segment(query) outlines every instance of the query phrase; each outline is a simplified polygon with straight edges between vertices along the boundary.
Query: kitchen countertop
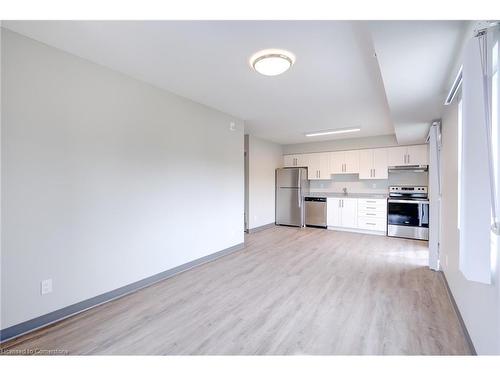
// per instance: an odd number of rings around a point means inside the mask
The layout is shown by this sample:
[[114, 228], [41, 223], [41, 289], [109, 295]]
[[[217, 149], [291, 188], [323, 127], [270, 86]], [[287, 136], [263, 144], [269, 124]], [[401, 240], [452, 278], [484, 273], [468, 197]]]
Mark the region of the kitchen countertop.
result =
[[387, 194], [373, 193], [349, 193], [347, 194], [341, 193], [319, 192], [311, 192], [313, 193], [308, 193], [303, 196], [306, 197], [327, 197], [334, 198], [364, 198], [383, 199], [387, 199], [388, 195]]

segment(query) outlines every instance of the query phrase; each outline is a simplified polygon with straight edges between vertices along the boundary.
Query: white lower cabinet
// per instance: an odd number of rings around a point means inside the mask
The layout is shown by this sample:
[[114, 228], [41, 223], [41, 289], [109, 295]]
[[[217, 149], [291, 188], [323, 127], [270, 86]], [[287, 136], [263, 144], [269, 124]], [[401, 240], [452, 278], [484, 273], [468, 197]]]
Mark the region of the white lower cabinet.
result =
[[333, 229], [347, 229], [353, 231], [359, 230], [361, 232], [369, 231], [370, 233], [385, 234], [387, 225], [387, 203], [385, 199], [347, 198], [327, 198], [327, 226]]
[[356, 228], [358, 216], [357, 215], [357, 199], [353, 198], [327, 198], [327, 226], [335, 227], [348, 228]]

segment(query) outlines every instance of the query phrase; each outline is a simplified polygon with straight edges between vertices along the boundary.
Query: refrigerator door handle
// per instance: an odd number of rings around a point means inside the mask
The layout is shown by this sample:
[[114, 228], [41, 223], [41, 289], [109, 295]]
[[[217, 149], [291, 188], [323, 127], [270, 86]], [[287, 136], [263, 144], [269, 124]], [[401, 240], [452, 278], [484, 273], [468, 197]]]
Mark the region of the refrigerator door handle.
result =
[[302, 170], [299, 170], [297, 174], [298, 176], [298, 184], [297, 182], [298, 190], [298, 206], [301, 207], [301, 197], [302, 193], [301, 184], [301, 180]]

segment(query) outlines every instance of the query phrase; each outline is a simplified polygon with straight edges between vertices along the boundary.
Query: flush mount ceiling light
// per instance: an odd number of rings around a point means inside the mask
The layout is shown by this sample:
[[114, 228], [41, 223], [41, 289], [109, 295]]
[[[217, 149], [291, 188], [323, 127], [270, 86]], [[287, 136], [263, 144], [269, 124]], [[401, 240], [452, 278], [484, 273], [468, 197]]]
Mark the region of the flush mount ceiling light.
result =
[[310, 137], [326, 135], [339, 134], [355, 132], [357, 132], [361, 130], [360, 128], [344, 128], [346, 129], [326, 130], [309, 133], [306, 133], [305, 136]]
[[284, 50], [274, 49], [268, 49], [257, 52], [250, 59], [250, 64], [253, 69], [259, 73], [268, 76], [275, 76], [281, 74], [285, 72], [291, 68], [295, 61], [295, 56], [290, 52]]

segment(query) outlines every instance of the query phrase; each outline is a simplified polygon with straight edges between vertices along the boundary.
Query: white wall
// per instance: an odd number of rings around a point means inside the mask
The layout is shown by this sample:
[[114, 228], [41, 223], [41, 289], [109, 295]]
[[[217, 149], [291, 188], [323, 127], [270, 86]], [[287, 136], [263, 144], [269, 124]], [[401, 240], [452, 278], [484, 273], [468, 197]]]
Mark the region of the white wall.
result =
[[[451, 106], [447, 107], [443, 117], [442, 130], [442, 201], [441, 241], [440, 254], [440, 262], [452, 292], [468, 330], [476, 350], [480, 354], [500, 354], [500, 278], [497, 273], [494, 277], [493, 284], [489, 285], [468, 281], [459, 269], [459, 235], [457, 227], [458, 214], [457, 209], [458, 177], [457, 150], [458, 108], [456, 100]], [[498, 263], [497, 258], [497, 269], [500, 269]]]
[[[243, 242], [244, 177], [243, 162], [243, 122], [224, 114], [3, 29], [2, 38], [2, 246], [1, 262], [2, 284], [2, 329], [128, 284], [179, 265]], [[40, 296], [40, 281], [52, 277], [54, 290], [52, 294]], [[236, 122], [236, 131], [229, 131], [230, 121]]]
[[248, 229], [252, 229], [257, 227], [275, 222], [275, 169], [283, 166], [283, 151], [280, 145], [249, 135], [248, 138]]

